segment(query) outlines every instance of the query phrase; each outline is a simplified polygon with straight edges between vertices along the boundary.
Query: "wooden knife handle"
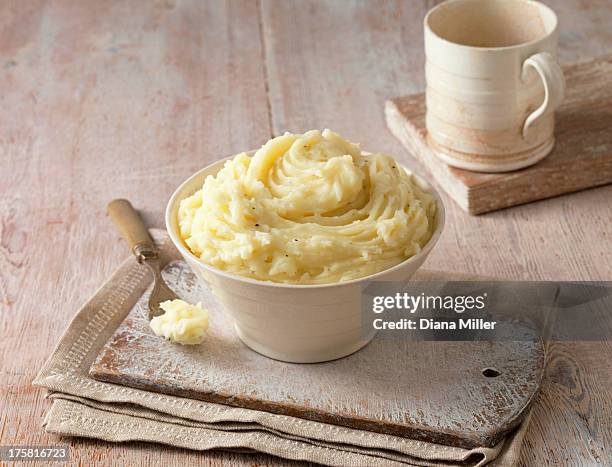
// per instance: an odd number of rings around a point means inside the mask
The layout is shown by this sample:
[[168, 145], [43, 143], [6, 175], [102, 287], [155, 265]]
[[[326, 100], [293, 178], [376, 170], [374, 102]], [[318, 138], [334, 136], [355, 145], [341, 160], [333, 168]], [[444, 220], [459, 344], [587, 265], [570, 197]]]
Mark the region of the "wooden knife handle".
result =
[[107, 209], [111, 218], [120, 231], [125, 240], [127, 240], [134, 254], [141, 259], [146, 259], [148, 254], [152, 255], [156, 255], [156, 249], [153, 241], [150, 236], [146, 227], [139, 215], [128, 200], [124, 199], [115, 199], [109, 203]]

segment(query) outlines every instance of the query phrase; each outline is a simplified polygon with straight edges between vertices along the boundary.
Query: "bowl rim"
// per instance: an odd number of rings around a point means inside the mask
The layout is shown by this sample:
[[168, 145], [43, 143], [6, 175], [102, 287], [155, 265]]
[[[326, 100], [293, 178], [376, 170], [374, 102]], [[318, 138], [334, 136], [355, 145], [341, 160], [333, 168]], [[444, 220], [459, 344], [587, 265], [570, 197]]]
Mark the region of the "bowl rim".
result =
[[[428, 255], [440, 238], [446, 221], [446, 210], [441, 198], [434, 186], [421, 176], [416, 174], [401, 163], [397, 162], [408, 174], [414, 177], [421, 188], [433, 195], [436, 202], [436, 228], [427, 243], [418, 253], [391, 267], [373, 274], [345, 281], [320, 284], [294, 284], [260, 280], [229, 273], [208, 264], [192, 253], [184, 243], [178, 232], [172, 228], [172, 215], [173, 207], [188, 195], [179, 197], [182, 191], [197, 178], [202, 177], [204, 173], [217, 166], [221, 167], [229, 160], [237, 155], [232, 155], [213, 162], [192, 174], [178, 186], [169, 199], [165, 212], [165, 220], [166, 230], [173, 244], [185, 259], [189, 259], [195, 262], [207, 271], [225, 278], [248, 284], [283, 289], [322, 289], [354, 285], [362, 282], [375, 280], [381, 276], [415, 262]], [[249, 151], [245, 154], [251, 154], [255, 151]], [[371, 154], [364, 151], [363, 154]]]

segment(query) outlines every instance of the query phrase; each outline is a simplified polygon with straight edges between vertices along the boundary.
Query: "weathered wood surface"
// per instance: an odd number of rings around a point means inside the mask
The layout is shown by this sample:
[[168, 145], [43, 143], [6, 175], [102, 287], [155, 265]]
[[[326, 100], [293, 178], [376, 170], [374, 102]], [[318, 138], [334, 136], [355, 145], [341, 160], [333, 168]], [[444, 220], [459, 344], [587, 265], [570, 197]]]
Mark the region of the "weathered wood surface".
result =
[[[102, 349], [90, 370], [90, 376], [100, 380], [178, 396], [281, 414], [465, 448], [492, 447], [519, 424], [535, 397], [542, 377], [544, 355], [543, 346], [537, 337], [526, 330], [526, 340], [521, 342], [403, 342], [379, 334], [368, 346], [346, 358], [320, 364], [298, 365], [272, 360], [254, 352], [240, 342], [229, 319], [218, 305], [209, 288], [199, 280], [184, 261], [174, 261], [165, 267], [162, 273], [166, 283], [182, 298], [191, 303], [200, 302], [210, 311], [207, 338], [200, 346], [181, 347], [158, 337], [150, 330], [148, 316], [148, 291], [129, 312], [126, 318]], [[492, 368], [501, 373], [495, 377], [484, 376], [483, 369]]]
[[566, 99], [556, 115], [555, 146], [552, 152], [542, 161], [526, 169], [500, 174], [485, 174], [450, 167], [436, 157], [427, 142], [425, 93], [420, 93], [390, 99], [384, 107], [388, 127], [406, 148], [427, 168], [429, 173], [460, 207], [471, 214], [479, 214], [607, 184], [612, 182], [612, 54], [600, 58], [567, 66], [563, 69], [567, 84]]
[[[0, 440], [1, 444], [49, 444], [61, 441], [45, 434], [40, 425], [48, 403], [30, 383], [62, 333], [78, 305], [83, 304], [126, 255], [125, 245], [104, 213], [107, 201], [118, 196], [131, 199], [151, 225], [161, 226], [164, 203], [175, 186], [195, 170], [224, 155], [262, 144], [274, 132], [330, 127], [371, 149], [386, 151], [421, 173], [425, 172], [387, 131], [382, 110], [386, 99], [424, 90], [421, 19], [434, 2], [397, 0], [384, 2], [299, 1], [299, 7], [284, 1], [203, 2], [195, 0], [116, 1], [26, 0], [3, 2], [0, 8], [0, 325]], [[608, 186], [476, 217], [467, 216], [447, 197], [448, 225], [425, 267], [521, 279], [612, 279], [610, 232], [612, 188]], [[612, 464], [610, 344], [606, 343], [565, 343], [556, 345], [553, 364], [549, 366], [522, 455], [525, 466]], [[116, 445], [88, 440], [63, 440], [73, 446], [73, 464], [230, 465], [272, 464], [297, 465], [266, 456], [231, 453], [197, 453], [136, 443]], [[612, 52], [612, 1], [557, 0], [548, 2], [558, 13], [561, 21], [560, 58], [565, 64]]]

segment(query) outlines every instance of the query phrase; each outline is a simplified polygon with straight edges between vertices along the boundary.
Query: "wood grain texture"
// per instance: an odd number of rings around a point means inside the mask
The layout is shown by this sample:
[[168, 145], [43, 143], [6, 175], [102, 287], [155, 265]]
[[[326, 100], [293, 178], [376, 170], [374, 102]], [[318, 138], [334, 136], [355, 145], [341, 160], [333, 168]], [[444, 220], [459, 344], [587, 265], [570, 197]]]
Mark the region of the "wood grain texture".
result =
[[[612, 465], [612, 427], [610, 422], [612, 407], [612, 367], [609, 362], [612, 349], [610, 342], [557, 342], [548, 349], [548, 361], [542, 389], [531, 419], [532, 426], [527, 432], [521, 455], [525, 465], [546, 465], [542, 459], [550, 459], [550, 465]], [[562, 449], [556, 448], [558, 443], [565, 443]], [[549, 448], [548, 455], [541, 451]]]
[[385, 106], [386, 121], [390, 130], [410, 152], [427, 168], [429, 173], [463, 209], [471, 214], [479, 214], [598, 186], [612, 183], [612, 54], [591, 61], [581, 62], [564, 68], [567, 90], [565, 101], [556, 114], [555, 146], [552, 152], [542, 161], [526, 169], [500, 174], [477, 173], [448, 166], [437, 157], [428, 145], [425, 119], [426, 109], [424, 92], [390, 99]]
[[[215, 300], [209, 288], [202, 284], [184, 261], [175, 261], [165, 266], [162, 274], [166, 283], [183, 299], [191, 303], [201, 302], [209, 312], [209, 327], [206, 340], [199, 346], [177, 348], [176, 344], [160, 340], [150, 329], [148, 318], [148, 294], [143, 295], [101, 350], [89, 373], [95, 379], [167, 394], [264, 411], [464, 448], [492, 447], [519, 424], [538, 391], [543, 369], [544, 349], [536, 335], [524, 329], [525, 340], [520, 342], [501, 341], [493, 342], [407, 342], [380, 335], [362, 350], [342, 359], [311, 365], [299, 365], [272, 360], [252, 351], [239, 340], [229, 319]], [[483, 376], [483, 368], [494, 368], [502, 374], [494, 378]]]
[[[424, 90], [421, 18], [435, 2], [395, 0], [375, 3], [356, 1], [270, 1], [201, 2], [194, 0], [165, 0], [118, 2], [90, 0], [26, 0], [3, 2], [0, 9], [0, 329], [3, 337], [0, 341], [0, 443], [58, 443], [58, 438], [47, 436], [40, 426], [47, 406], [43, 393], [29, 385], [79, 305], [84, 302], [127, 253], [127, 248], [105, 214], [105, 206], [113, 197], [128, 197], [152, 225], [161, 226], [164, 203], [175, 186], [195, 170], [224, 155], [260, 145], [272, 133], [329, 127], [369, 148], [391, 153], [420, 173], [425, 172], [387, 131], [382, 108], [388, 98]], [[611, 249], [612, 187], [602, 187], [477, 217], [468, 216], [447, 198], [447, 227], [425, 267], [521, 279], [611, 280], [612, 271]], [[525, 466], [612, 464], [610, 448], [609, 362], [612, 350], [608, 344], [559, 344], [563, 364], [549, 369], [523, 453]], [[73, 445], [73, 464], [232, 465], [298, 465], [265, 456], [231, 453], [205, 454], [136, 443], [121, 445], [76, 439], [63, 441]], [[565, 64], [612, 52], [612, 1], [546, 0], [560, 14], [560, 58]], [[578, 385], [596, 393], [587, 398], [571, 391]]]

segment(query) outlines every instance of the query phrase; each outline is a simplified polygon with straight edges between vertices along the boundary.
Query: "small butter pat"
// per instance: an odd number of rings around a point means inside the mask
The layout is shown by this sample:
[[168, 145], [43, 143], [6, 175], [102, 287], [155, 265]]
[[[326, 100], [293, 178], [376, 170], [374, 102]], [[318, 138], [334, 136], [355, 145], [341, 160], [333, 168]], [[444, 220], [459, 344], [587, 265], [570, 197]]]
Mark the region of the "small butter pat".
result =
[[160, 306], [165, 312], [163, 315], [155, 317], [150, 321], [150, 326], [156, 335], [164, 337], [173, 342], [186, 345], [199, 344], [204, 340], [206, 332], [208, 328], [208, 311], [202, 308], [201, 303], [193, 305], [179, 299], [161, 302]]

